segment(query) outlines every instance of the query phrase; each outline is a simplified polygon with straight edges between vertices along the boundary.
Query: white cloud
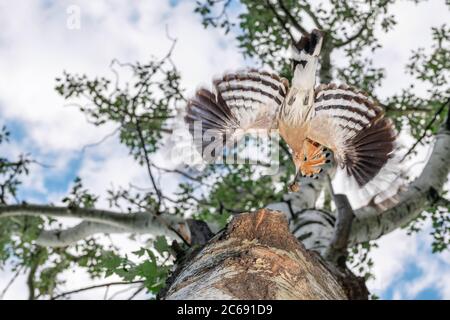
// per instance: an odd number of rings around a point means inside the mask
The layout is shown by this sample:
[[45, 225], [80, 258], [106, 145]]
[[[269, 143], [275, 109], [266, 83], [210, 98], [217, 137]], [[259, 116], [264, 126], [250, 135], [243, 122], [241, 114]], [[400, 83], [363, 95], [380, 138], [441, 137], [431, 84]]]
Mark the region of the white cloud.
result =
[[429, 220], [418, 234], [408, 235], [404, 229], [397, 230], [383, 237], [376, 242], [380, 247], [373, 249], [370, 255], [373, 259], [374, 263], [373, 273], [376, 279], [368, 281], [368, 286], [370, 291], [382, 297], [386, 295], [392, 289], [392, 299], [415, 299], [419, 296], [429, 293], [431, 290], [443, 299], [450, 299], [450, 254], [448, 251], [440, 253], [431, 253], [431, 247], [432, 237], [430, 234], [431, 226]]
[[20, 273], [11, 284], [8, 290], [4, 292], [4, 290], [8, 284], [12, 281], [15, 276], [16, 272], [13, 272], [9, 266], [5, 267], [7, 268], [0, 270], [0, 293], [3, 293], [3, 299], [7, 300], [28, 299], [28, 289], [26, 285], [27, 275], [23, 273]]
[[[422, 2], [416, 5], [411, 2], [405, 1], [399, 1], [392, 7], [392, 14], [398, 17], [399, 22], [392, 31], [382, 37], [381, 43], [384, 47], [376, 52], [375, 61], [376, 65], [386, 68], [386, 78], [383, 83], [383, 86], [379, 92], [382, 97], [387, 97], [393, 94], [398, 93], [400, 88], [406, 88], [409, 83], [415, 80], [405, 72], [405, 67], [408, 62], [413, 50], [417, 50], [420, 46], [429, 51], [433, 42], [431, 36], [431, 27], [438, 27], [448, 22], [449, 10], [443, 1], [430, 1]], [[427, 87], [419, 84], [416, 88], [416, 94], [422, 94]]]
[[[63, 70], [91, 75], [102, 75], [113, 76], [109, 69], [109, 63], [115, 58], [121, 61], [147, 61], [152, 55], [163, 56], [172, 44], [166, 35], [165, 25], [168, 25], [171, 36], [179, 39], [173, 58], [183, 76], [183, 85], [191, 91], [199, 84], [208, 82], [213, 74], [242, 66], [242, 59], [231, 44], [224, 47], [217, 30], [204, 30], [193, 11], [193, 3], [183, 2], [174, 8], [170, 8], [167, 2], [161, 1], [156, 5], [150, 2], [96, 1], [74, 1], [81, 8], [81, 30], [71, 30], [66, 28], [67, 10], [68, 3], [57, 1], [45, 10], [40, 2], [36, 2], [24, 8], [20, 5], [9, 6], [4, 3], [0, 15], [2, 22], [2, 37], [0, 43], [0, 103], [2, 115], [8, 119], [18, 120], [24, 125], [30, 138], [43, 150], [75, 150], [90, 142], [94, 141], [112, 130], [111, 126], [96, 128], [88, 124], [83, 115], [75, 108], [61, 107], [66, 104], [54, 91], [55, 77], [60, 76]], [[137, 21], [129, 21], [134, 11], [139, 13]], [[232, 44], [233, 40], [230, 36], [226, 39]]]
[[417, 246], [414, 237], [409, 237], [404, 230], [397, 230], [376, 241], [380, 248], [375, 248], [371, 254], [374, 261], [374, 267], [373, 272], [375, 276], [375, 280], [369, 282], [370, 289], [376, 292], [381, 292], [390, 286], [392, 282], [403, 274], [407, 266], [414, 257], [417, 252]]

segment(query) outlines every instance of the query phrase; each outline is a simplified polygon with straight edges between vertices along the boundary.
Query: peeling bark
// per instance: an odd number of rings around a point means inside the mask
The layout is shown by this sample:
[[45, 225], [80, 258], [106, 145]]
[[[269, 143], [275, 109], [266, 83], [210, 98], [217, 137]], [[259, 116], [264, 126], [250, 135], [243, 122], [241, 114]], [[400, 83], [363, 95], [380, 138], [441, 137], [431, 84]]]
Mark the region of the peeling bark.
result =
[[317, 254], [307, 251], [299, 241], [290, 233], [287, 220], [283, 213], [264, 209], [251, 213], [245, 213], [234, 217], [225, 230], [215, 236], [202, 248], [193, 253], [191, 257], [187, 258], [185, 264], [180, 265], [169, 280], [166, 289], [161, 293], [160, 298], [165, 299], [334, 299], [367, 298], [367, 291], [364, 284], [352, 275], [339, 270], [323, 261]]

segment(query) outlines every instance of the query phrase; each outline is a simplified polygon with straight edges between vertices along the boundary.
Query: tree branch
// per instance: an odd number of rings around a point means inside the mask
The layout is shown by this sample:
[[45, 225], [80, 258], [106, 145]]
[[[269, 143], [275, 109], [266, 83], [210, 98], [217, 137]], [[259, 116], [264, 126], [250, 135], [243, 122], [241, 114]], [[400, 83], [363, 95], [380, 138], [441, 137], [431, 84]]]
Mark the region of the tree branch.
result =
[[444, 184], [447, 180], [450, 168], [450, 125], [446, 121], [436, 136], [436, 140], [430, 157], [422, 172], [419, 177], [409, 184], [406, 190], [397, 195], [399, 200], [396, 205], [380, 214], [375, 206], [370, 205], [357, 210], [355, 212], [356, 217], [353, 223], [352, 230], [350, 237], [350, 243], [354, 244], [376, 239], [400, 227], [407, 225], [421, 214], [428, 204], [432, 204], [436, 201], [435, 195], [441, 191]]
[[151, 165], [158, 170], [168, 173], [175, 173], [184, 177], [190, 180], [204, 185], [210, 187], [212, 187], [212, 185], [205, 182], [201, 180], [201, 178], [193, 176], [181, 170], [177, 169], [170, 169], [164, 168], [154, 164]]
[[323, 46], [321, 52], [321, 57], [319, 74], [319, 78], [321, 83], [329, 83], [333, 81], [332, 70], [331, 55], [334, 48], [332, 45], [331, 41], [327, 41], [330, 37], [329, 32], [324, 32], [324, 39]]
[[19, 267], [11, 279], [4, 288], [0, 294], [0, 300], [3, 300], [4, 297], [7, 292], [11, 286], [15, 281], [19, 275], [22, 271], [23, 270], [23, 266], [22, 266], [20, 267]]
[[284, 13], [289, 19], [294, 27], [304, 35], [308, 34], [307, 30], [299, 24], [299, 23], [296, 18], [292, 16], [292, 15], [288, 9], [285, 5], [282, 0], [279, 0], [277, 1]]
[[407, 152], [404, 156], [403, 155], [402, 161], [406, 159], [406, 158], [427, 135], [427, 131], [430, 129], [433, 124], [437, 119], [437, 118], [442, 112], [445, 108], [446, 106], [450, 104], [450, 98], [445, 101], [435, 113], [433, 117], [424, 129], [424, 131], [422, 135]]
[[[169, 236], [173, 238], [179, 238], [185, 241], [190, 238], [189, 232], [185, 220], [177, 216], [170, 215], [158, 216], [151, 212], [142, 211], [129, 213], [122, 213], [106, 210], [90, 208], [75, 208], [44, 205], [22, 204], [18, 205], [0, 205], [0, 219], [15, 216], [39, 216], [77, 218], [94, 223], [90, 225], [85, 224], [75, 229], [69, 230], [64, 234], [70, 236], [75, 234], [90, 231], [92, 235], [94, 231], [99, 228], [107, 228], [110, 232], [114, 229], [121, 232], [140, 233], [160, 234]], [[43, 241], [48, 240], [55, 240], [56, 234], [52, 235], [48, 232], [44, 232], [43, 237]]]
[[371, 11], [364, 17], [363, 17], [362, 21], [364, 21], [359, 30], [358, 30], [351, 36], [344, 40], [333, 38], [334, 42], [334, 46], [337, 48], [342, 47], [349, 44], [361, 36], [363, 32], [367, 29], [368, 25], [368, 21], [374, 12], [375, 11]]
[[130, 232], [130, 230], [126, 228], [121, 228], [113, 226], [107, 224], [99, 223], [88, 221], [83, 221], [73, 227], [65, 229], [47, 230], [43, 230], [35, 241], [38, 245], [42, 246], [51, 247], [64, 247], [98, 233], [119, 233]]
[[[324, 30], [323, 25], [322, 25], [317, 17], [311, 9], [311, 7], [309, 3], [301, 7], [301, 9], [303, 9], [306, 13], [312, 20], [317, 28], [322, 30], [323, 28]], [[282, 3], [282, 0], [279, 1]]]
[[293, 35], [289, 29], [287, 25], [287, 21], [282, 18], [277, 11], [277, 10], [272, 4], [270, 1], [271, 0], [266, 0], [266, 3], [267, 5], [271, 10], [282, 27], [285, 31], [290, 37], [292, 41], [295, 41], [295, 39]]
[[324, 255], [325, 259], [331, 262], [341, 268], [345, 268], [345, 264], [347, 256], [347, 250], [348, 242], [351, 230], [352, 223], [355, 216], [352, 208], [350, 204], [346, 195], [342, 194], [333, 194], [333, 199], [336, 205], [337, 217], [333, 237]]
[[[139, 138], [143, 152], [144, 152], [144, 158], [146, 165], [147, 170], [149, 177], [157, 195], [158, 199], [158, 210], [161, 210], [160, 209], [163, 204], [162, 199], [161, 192], [157, 185], [151, 169], [151, 166], [149, 154], [145, 144], [145, 139], [144, 139], [140, 125], [139, 119], [136, 116], [136, 127]], [[155, 213], [159, 215], [159, 212]]]
[[95, 285], [87, 287], [69, 291], [59, 294], [51, 298], [51, 300], [55, 300], [68, 295], [81, 292], [90, 290], [98, 288], [109, 287], [107, 286], [124, 285], [129, 285], [138, 283], [142, 283], [145, 281], [141, 280], [138, 280], [140, 281], [122, 282], [113, 282], [97, 285]]

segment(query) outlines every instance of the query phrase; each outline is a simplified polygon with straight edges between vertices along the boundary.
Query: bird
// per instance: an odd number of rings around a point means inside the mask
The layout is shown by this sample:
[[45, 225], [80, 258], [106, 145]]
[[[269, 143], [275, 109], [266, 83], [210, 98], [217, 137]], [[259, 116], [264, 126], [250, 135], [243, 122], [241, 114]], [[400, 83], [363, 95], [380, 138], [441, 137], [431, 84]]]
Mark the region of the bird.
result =
[[[273, 72], [254, 69], [249, 69], [227, 73], [221, 77], [213, 80], [213, 90], [202, 87], [188, 100], [185, 120], [198, 149], [204, 158], [211, 140], [204, 135], [216, 135], [215, 141], [222, 143], [226, 146], [230, 137], [238, 140], [253, 130], [278, 130], [279, 134], [289, 147], [295, 168], [294, 182], [288, 187], [292, 191], [298, 191], [300, 187], [297, 182], [300, 177], [318, 179], [332, 163], [336, 163], [350, 178], [354, 178], [359, 188], [363, 188], [378, 174], [392, 156], [395, 148], [396, 132], [393, 122], [384, 115], [383, 108], [366, 93], [354, 87], [344, 84], [338, 85], [334, 83], [316, 85], [316, 77], [324, 35], [322, 31], [315, 29], [308, 33], [304, 33], [299, 40], [291, 44], [291, 55], [293, 74], [291, 82]], [[200, 128], [200, 135], [195, 134], [196, 123]]]

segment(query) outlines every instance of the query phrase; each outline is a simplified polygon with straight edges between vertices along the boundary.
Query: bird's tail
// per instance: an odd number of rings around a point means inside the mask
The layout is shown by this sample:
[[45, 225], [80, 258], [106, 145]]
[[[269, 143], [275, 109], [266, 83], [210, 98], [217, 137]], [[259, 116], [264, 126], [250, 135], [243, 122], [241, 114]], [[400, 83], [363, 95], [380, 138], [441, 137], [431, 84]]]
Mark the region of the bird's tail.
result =
[[309, 33], [303, 35], [299, 41], [292, 44], [290, 49], [293, 69], [293, 74], [292, 85], [299, 88], [306, 89], [311, 89], [314, 87], [318, 62], [318, 58], [321, 50], [323, 39], [323, 33], [316, 29]]

